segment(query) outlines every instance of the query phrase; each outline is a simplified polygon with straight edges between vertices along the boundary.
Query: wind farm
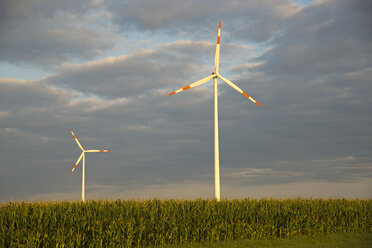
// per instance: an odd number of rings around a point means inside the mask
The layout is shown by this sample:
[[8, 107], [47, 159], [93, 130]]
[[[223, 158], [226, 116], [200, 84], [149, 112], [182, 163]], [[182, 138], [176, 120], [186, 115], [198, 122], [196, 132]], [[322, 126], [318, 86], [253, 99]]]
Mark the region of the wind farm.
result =
[[169, 95], [173, 95], [194, 87], [202, 85], [213, 79], [214, 83], [214, 172], [215, 198], [218, 202], [220, 199], [220, 169], [219, 146], [219, 136], [218, 113], [218, 97], [217, 78], [218, 78], [237, 91], [243, 95], [251, 101], [260, 107], [263, 107], [259, 103], [250, 96], [236, 85], [229, 80], [223, 77], [219, 73], [219, 60], [220, 56], [221, 26], [221, 20], [219, 23], [217, 39], [216, 45], [215, 60], [214, 59], [215, 70], [211, 75], [199, 80], [169, 94]]
[[372, 58], [371, 1], [329, 0], [236, 1], [128, 0], [83, 0], [77, 1], [5, 0], [1, 2], [0, 67], [0, 247], [156, 247], [160, 248], [215, 247], [320, 247], [369, 248], [372, 241], [372, 97]]

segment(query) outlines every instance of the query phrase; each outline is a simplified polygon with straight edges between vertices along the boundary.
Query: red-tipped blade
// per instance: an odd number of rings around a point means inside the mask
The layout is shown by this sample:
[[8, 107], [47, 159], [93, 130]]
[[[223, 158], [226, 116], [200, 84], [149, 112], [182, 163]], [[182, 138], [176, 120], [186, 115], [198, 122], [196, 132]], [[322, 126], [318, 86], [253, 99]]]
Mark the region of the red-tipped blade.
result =
[[215, 73], [218, 73], [219, 69], [219, 63], [220, 51], [220, 47], [221, 37], [220, 39], [221, 33], [221, 22], [220, 20], [219, 25], [217, 37], [216, 47], [215, 58]]
[[254, 103], [261, 107], [262, 107], [259, 103], [246, 93], [242, 90], [236, 85], [229, 80], [225, 78], [218, 74], [217, 75], [219, 78], [230, 86], [237, 91], [242, 94]]
[[84, 151], [83, 147], [82, 146], [78, 140], [76, 136], [72, 130], [73, 129], [70, 129], [71, 133], [73, 136], [77, 144], [82, 151]]
[[84, 154], [84, 152], [82, 152], [76, 163], [72, 169], [70, 173], [70, 175], [71, 175], [79, 163], [82, 158]]
[[207, 82], [213, 78], [217, 76], [214, 75], [210, 75], [210, 76], [204, 78], [191, 84], [184, 87], [180, 89], [169, 94], [169, 96], [180, 92], [186, 90], [203, 84]]
[[75, 169], [77, 165], [76, 163], [75, 165], [71, 171], [70, 174], [71, 175]]
[[252, 101], [254, 103], [261, 107], [262, 107], [259, 103], [246, 93], [243, 91], [242, 94]]

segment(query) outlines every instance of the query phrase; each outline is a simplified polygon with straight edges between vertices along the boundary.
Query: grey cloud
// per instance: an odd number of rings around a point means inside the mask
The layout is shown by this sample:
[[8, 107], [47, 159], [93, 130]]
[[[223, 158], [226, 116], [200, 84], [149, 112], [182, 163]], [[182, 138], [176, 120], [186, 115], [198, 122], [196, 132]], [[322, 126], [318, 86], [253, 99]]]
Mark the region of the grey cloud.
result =
[[8, 111], [14, 108], [18, 108], [26, 109], [30, 107], [38, 107], [47, 106], [51, 103], [56, 104], [64, 102], [68, 96], [73, 96], [73, 93], [68, 92], [45, 85], [39, 81], [32, 81], [9, 79], [4, 79], [0, 78], [0, 84], [1, 88], [0, 95], [0, 105]]
[[[170, 90], [170, 86], [175, 87], [183, 87], [189, 83], [185, 80], [196, 80], [200, 72], [204, 71], [209, 74], [213, 69], [208, 66], [200, 66], [200, 60], [196, 59], [194, 55], [201, 51], [209, 51], [211, 47], [209, 43], [195, 42], [185, 42], [179, 41], [172, 44], [166, 45], [162, 45], [152, 50], [147, 50], [131, 55], [127, 55], [116, 58], [109, 57], [99, 62], [82, 65], [71, 65], [63, 67], [57, 75], [46, 78], [44, 82], [61, 87], [77, 90], [86, 94], [92, 94], [107, 98], [113, 98], [128, 97], [139, 94], [147, 94], [153, 90], [165, 88]], [[199, 59], [203, 60], [202, 55]], [[163, 95], [167, 95], [165, 91]]]
[[122, 41], [121, 35], [115, 34], [113, 29], [108, 25], [102, 25], [99, 20], [105, 18], [105, 14], [101, 10], [100, 4], [94, 4], [94, 1], [43, 1], [34, 0], [30, 1], [6, 1], [2, 2], [1, 15], [0, 34], [0, 61], [20, 65], [26, 65], [40, 68], [53, 68], [67, 61], [74, 60], [84, 60], [93, 58], [114, 47], [117, 43]]
[[344, 72], [351, 72], [370, 67], [370, 59], [372, 52], [372, 47], [370, 40], [372, 36], [372, 32], [370, 28], [372, 21], [370, 17], [370, 13], [372, 6], [368, 1], [361, 1], [357, 3], [353, 1], [346, 0], [344, 1], [324, 1], [323, 3], [310, 5], [287, 20], [282, 35], [274, 40], [275, 47], [257, 60], [268, 61], [262, 66], [266, 72], [279, 76], [294, 75], [301, 76], [300, 80], [306, 80], [306, 77], [313, 77], [314, 74], [319, 75], [329, 75]]
[[[326, 1], [322, 3], [314, 4], [302, 10], [292, 17], [286, 25], [280, 37], [273, 40], [274, 48], [269, 50], [255, 61], [258, 65], [253, 67], [245, 66], [239, 70], [235, 66], [235, 72], [241, 72], [239, 80], [247, 85], [254, 81], [251, 93], [254, 98], [256, 93], [263, 106], [266, 113], [264, 118], [254, 113], [248, 113], [257, 125], [261, 125], [260, 134], [264, 131], [271, 136], [267, 141], [265, 137], [256, 135], [252, 137], [258, 147], [269, 150], [271, 155], [296, 161], [300, 159], [310, 159], [316, 156], [322, 158], [330, 155], [337, 156], [343, 156], [350, 154], [369, 157], [368, 152], [371, 148], [370, 141], [372, 134], [368, 126], [372, 124], [371, 113], [372, 102], [369, 97], [372, 90], [369, 78], [371, 77], [371, 42], [367, 42], [372, 37], [367, 29], [371, 19], [368, 15], [370, 5], [365, 2], [339, 1]], [[324, 178], [335, 178], [331, 169], [326, 167], [330, 173], [322, 172]], [[234, 132], [244, 132], [239, 127], [235, 127]], [[308, 164], [313, 169], [321, 172], [316, 166]], [[302, 169], [307, 167], [299, 161], [299, 165]]]
[[94, 7], [99, 3], [97, 0], [95, 5], [93, 1], [81, 1], [77, 2], [72, 0], [61, 1], [35, 0], [30, 0], [28, 1], [2, 1], [1, 16], [5, 22], [8, 20], [12, 19], [16, 20], [30, 17], [32, 15], [47, 16], [51, 17], [57, 12], [70, 12], [76, 14], [80, 14], [86, 12], [86, 9]]
[[231, 185], [267, 185], [269, 182], [273, 184], [283, 184], [310, 181], [314, 181], [335, 182], [339, 183], [346, 182], [354, 182], [359, 180], [363, 180], [372, 176], [372, 165], [364, 162], [370, 159], [369, 158], [346, 156], [347, 157], [330, 158], [317, 160], [285, 161], [274, 161], [271, 163], [258, 163], [252, 168], [226, 168], [221, 172], [224, 176], [224, 181]]
[[176, 1], [165, 0], [157, 1], [141, 0], [139, 1], [110, 1], [107, 5], [112, 14], [113, 21], [125, 30], [138, 29], [148, 31], [162, 30], [168, 33], [177, 34], [184, 32], [191, 34], [196, 32], [205, 33], [209, 33], [212, 27], [216, 27], [219, 20], [229, 20], [225, 23], [229, 26], [230, 33], [233, 37], [246, 40], [263, 41], [268, 39], [277, 32], [281, 22], [297, 11], [297, 7], [290, 1], [285, 0], [275, 1], [217, 1]]

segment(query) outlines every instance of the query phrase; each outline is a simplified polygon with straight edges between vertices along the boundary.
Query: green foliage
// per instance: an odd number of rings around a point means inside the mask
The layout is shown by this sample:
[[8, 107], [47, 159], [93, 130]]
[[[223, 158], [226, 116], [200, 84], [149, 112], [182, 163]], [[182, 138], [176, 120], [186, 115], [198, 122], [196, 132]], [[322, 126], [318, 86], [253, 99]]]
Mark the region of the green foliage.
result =
[[154, 199], [147, 201], [104, 201], [40, 203], [9, 203], [0, 205], [0, 247], [140, 247], [152, 245], [177, 244], [192, 242], [205, 242], [249, 239], [253, 240], [267, 238], [286, 238], [300, 236], [310, 236], [324, 234], [354, 232], [372, 232], [372, 200], [348, 200], [296, 199], [276, 200], [272, 199], [254, 200], [224, 200], [220, 202], [204, 200], [187, 201], [169, 200], [162, 201]]
[[224, 241], [209, 243], [190, 243], [179, 245], [169, 245], [155, 246], [158, 248], [206, 248], [206, 247], [213, 248], [240, 248], [244, 247], [255, 248], [325, 248], [371, 248], [372, 240], [372, 233], [336, 233], [338, 234], [317, 235], [309, 237], [307, 236], [303, 236], [292, 238], [282, 238], [255, 240]]

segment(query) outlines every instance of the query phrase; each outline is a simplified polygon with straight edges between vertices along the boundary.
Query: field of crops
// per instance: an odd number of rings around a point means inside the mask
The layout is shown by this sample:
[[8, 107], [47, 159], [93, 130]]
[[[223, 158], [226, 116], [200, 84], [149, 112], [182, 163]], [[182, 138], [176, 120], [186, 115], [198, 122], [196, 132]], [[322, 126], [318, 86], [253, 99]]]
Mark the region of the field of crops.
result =
[[272, 199], [254, 200], [224, 200], [220, 202], [206, 200], [184, 201], [173, 200], [125, 201], [91, 201], [85, 202], [8, 203], [0, 205], [0, 247], [141, 247], [150, 245], [171, 244], [177, 244], [189, 242], [209, 242], [223, 240], [256, 239], [279, 237], [310, 236], [320, 234], [355, 232], [372, 232], [372, 200], [344, 200], [296, 199], [276, 200]]

